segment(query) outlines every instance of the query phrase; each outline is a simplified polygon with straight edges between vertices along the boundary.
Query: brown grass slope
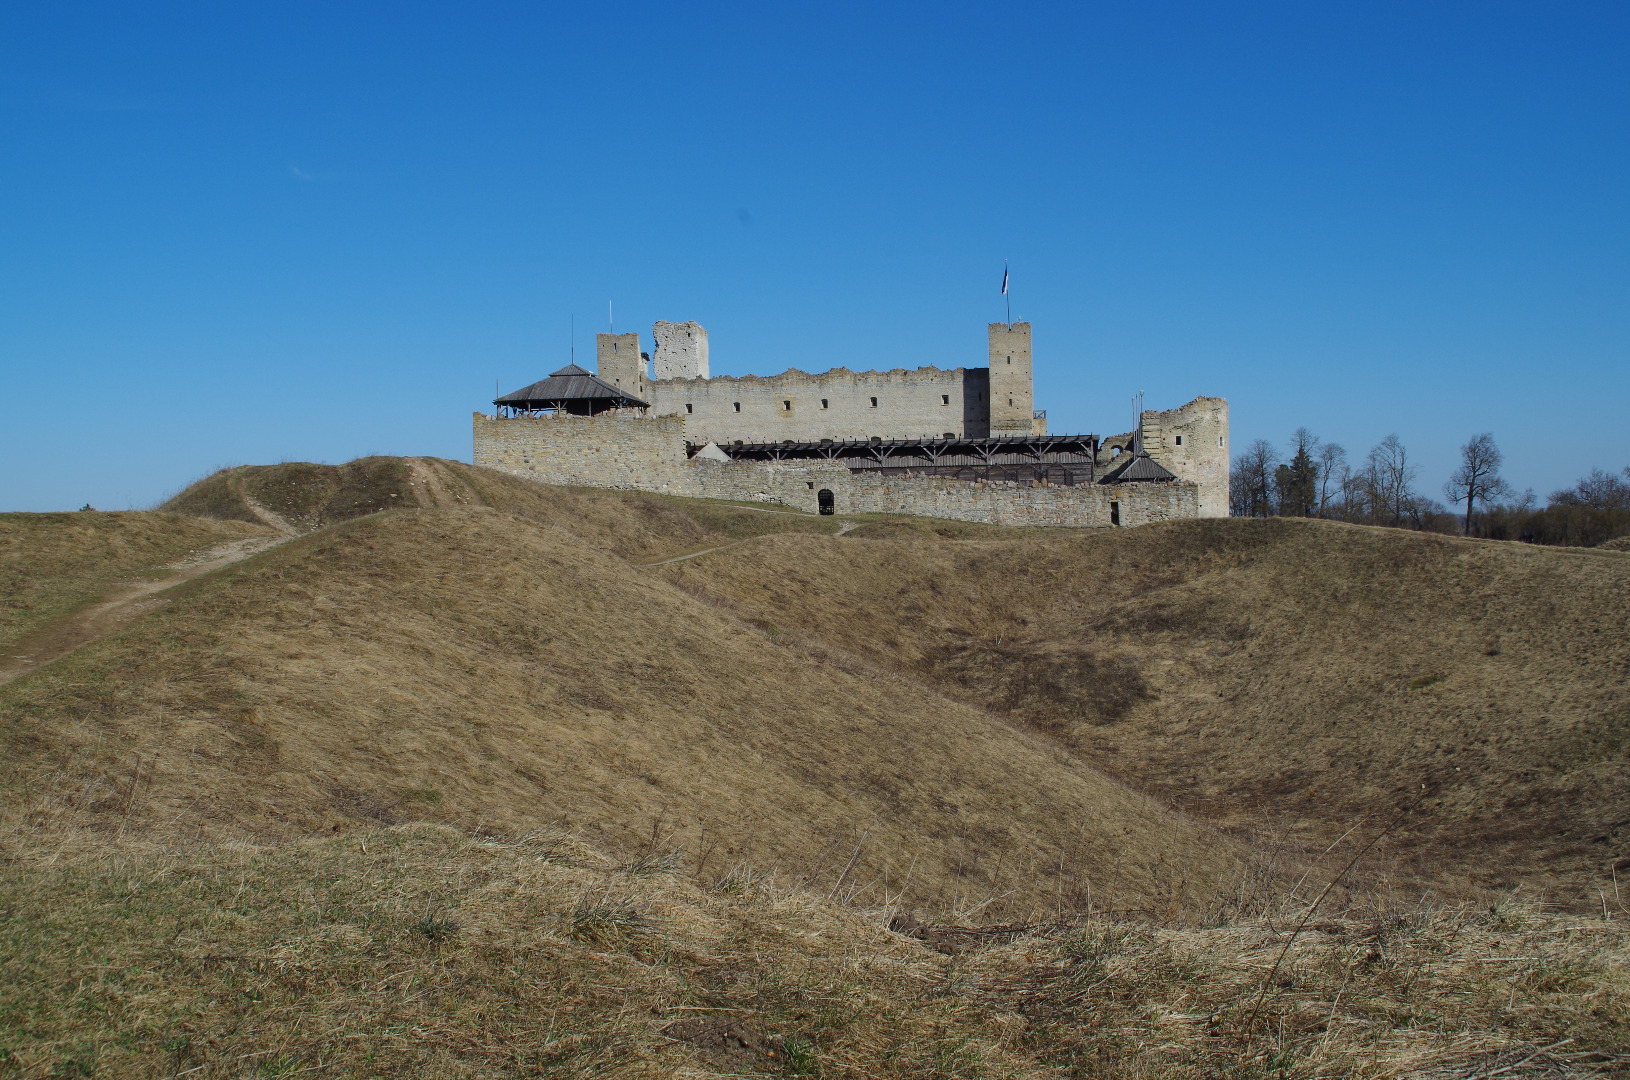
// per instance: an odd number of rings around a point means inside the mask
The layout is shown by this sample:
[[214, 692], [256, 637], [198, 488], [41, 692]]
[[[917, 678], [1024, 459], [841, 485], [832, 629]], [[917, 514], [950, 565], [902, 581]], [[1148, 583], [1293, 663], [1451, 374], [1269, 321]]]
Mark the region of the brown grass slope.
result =
[[[334, 525], [191, 586], [129, 630], [0, 690], [0, 728], [10, 809], [25, 822], [83, 825], [110, 833], [156, 830], [271, 839], [421, 818], [509, 836], [550, 824], [581, 829], [627, 858], [650, 848], [680, 848], [703, 877], [745, 862], [854, 897], [988, 919], [1085, 902], [1200, 915], [1245, 873], [1246, 850], [1106, 779], [1050, 742], [907, 680], [852, 668], [780, 643], [615, 552], [725, 545], [762, 528], [833, 527], [816, 519], [719, 506], [687, 507], [676, 500], [548, 491], [469, 470], [472, 493], [530, 515], [484, 507], [395, 511]], [[465, 471], [423, 462], [447, 493]], [[614, 518], [618, 529], [597, 534], [598, 517]], [[710, 559], [753, 550], [759, 538]]]
[[[1444, 907], [1336, 891], [1295, 936], [1286, 932], [1376, 825], [1365, 824], [1291, 888], [1247, 848], [1104, 778], [1096, 762], [1248, 832], [1275, 812], [1325, 838], [1408, 797], [1423, 766], [1435, 779], [1423, 824], [1402, 827], [1394, 853], [1441, 858], [1451, 882], [1547, 873], [1578, 887], [1594, 865], [1566, 814], [1612, 822], [1624, 757], [1604, 750], [1622, 716], [1624, 557], [1551, 553], [1295, 523], [1211, 522], [1088, 535], [875, 517], [841, 538], [833, 521], [718, 503], [544, 488], [436, 459], [368, 459], [331, 485], [292, 465], [245, 471], [200, 502], [230, 520], [280, 520], [315, 533], [187, 586], [127, 630], [0, 689], [0, 1076], [655, 1076], [745, 1073], [837, 1077], [1584, 1077], [1630, 1072], [1630, 982], [1620, 894], [1606, 889], [1596, 915], [1555, 917], [1508, 901]], [[947, 956], [887, 927], [889, 913], [915, 905], [926, 915], [980, 921], [1066, 912], [1063, 924], [980, 934], [928, 928]], [[107, 569], [64, 516], [23, 524], [55, 534], [59, 588], [94, 589]], [[1515, 798], [1540, 825], [1493, 837], [1476, 799]], [[1222, 885], [1272, 917], [1240, 920]]]
[[108, 842], [77, 832], [0, 830], [0, 1076], [29, 1078], [91, 1076], [625, 1077], [756, 1075], [946, 1078], [1374, 1078], [1605, 1077], [1630, 1070], [1630, 1001], [1623, 925], [1596, 919], [1558, 920], [1525, 907], [1384, 909], [1325, 914], [1286, 949], [1283, 926], [1251, 921], [1202, 931], [1098, 916], [1067, 928], [993, 937], [993, 947], [946, 956], [885, 928], [881, 919], [748, 874], [703, 884], [659, 861], [620, 866], [572, 837], [551, 833], [497, 841], [421, 824], [277, 846]]
[[1225, 826], [1284, 825], [1320, 847], [1362, 820], [1370, 830], [1425, 788], [1430, 796], [1389, 842], [1423, 880], [1458, 889], [1531, 883], [1557, 899], [1597, 903], [1630, 846], [1630, 558], [1312, 522], [1228, 520], [1171, 524], [1120, 532], [1034, 533], [997, 541], [947, 542], [924, 536], [921, 527], [879, 522], [839, 539], [779, 536], [723, 559], [695, 560], [662, 568], [673, 582], [793, 641], [834, 649], [1051, 733], [1087, 761]]
[[38, 514], [0, 513], [0, 651], [37, 629], [98, 595], [116, 582], [161, 575], [165, 566], [225, 542], [263, 534], [266, 529], [236, 522], [214, 521], [179, 513], [89, 512]]

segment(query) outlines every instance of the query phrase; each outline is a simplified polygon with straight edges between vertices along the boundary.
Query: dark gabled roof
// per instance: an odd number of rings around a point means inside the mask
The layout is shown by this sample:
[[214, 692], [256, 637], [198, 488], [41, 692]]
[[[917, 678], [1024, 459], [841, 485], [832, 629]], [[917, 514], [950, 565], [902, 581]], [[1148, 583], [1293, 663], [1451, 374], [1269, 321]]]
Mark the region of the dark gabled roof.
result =
[[525, 409], [549, 408], [555, 407], [553, 403], [571, 401], [608, 401], [617, 406], [647, 407], [649, 403], [633, 397], [616, 386], [607, 383], [575, 364], [570, 364], [538, 382], [495, 400], [494, 405]]
[[1145, 452], [1139, 451], [1127, 461], [1116, 466], [1104, 475], [1100, 483], [1109, 484], [1132, 482], [1168, 482], [1178, 480], [1177, 476], [1156, 462]]

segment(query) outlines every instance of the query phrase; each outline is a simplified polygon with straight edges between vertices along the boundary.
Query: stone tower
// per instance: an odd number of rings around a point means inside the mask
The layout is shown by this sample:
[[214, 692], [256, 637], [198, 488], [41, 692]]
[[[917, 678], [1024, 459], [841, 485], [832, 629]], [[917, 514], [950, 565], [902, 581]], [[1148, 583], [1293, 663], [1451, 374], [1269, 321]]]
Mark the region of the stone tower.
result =
[[691, 321], [676, 323], [657, 321], [653, 327], [655, 349], [653, 357], [653, 376], [655, 380], [709, 378], [709, 352], [707, 332], [698, 323]]
[[1026, 322], [989, 324], [989, 402], [990, 434], [991, 438], [1029, 436], [1035, 431], [1032, 362], [1031, 325]]
[[1229, 406], [1225, 398], [1202, 396], [1177, 409], [1162, 411], [1145, 411], [1140, 414], [1139, 434], [1143, 449], [1180, 478], [1195, 483], [1199, 488], [1198, 517], [1227, 517], [1230, 511], [1230, 485]]
[[602, 333], [596, 335], [597, 355], [597, 375], [604, 381], [619, 387], [633, 396], [647, 402], [651, 401], [648, 391], [645, 362], [640, 352], [638, 333], [616, 334]]

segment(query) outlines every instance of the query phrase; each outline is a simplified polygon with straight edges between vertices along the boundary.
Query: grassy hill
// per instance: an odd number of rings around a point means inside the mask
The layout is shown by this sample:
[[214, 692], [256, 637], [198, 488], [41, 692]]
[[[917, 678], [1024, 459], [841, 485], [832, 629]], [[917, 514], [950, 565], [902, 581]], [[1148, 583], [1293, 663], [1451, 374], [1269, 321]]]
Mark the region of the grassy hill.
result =
[[1081, 759], [1216, 824], [1237, 830], [1284, 830], [1319, 848], [1362, 820], [1379, 821], [1424, 791], [1428, 797], [1386, 844], [1415, 882], [1460, 893], [1526, 883], [1560, 902], [1594, 904], [1630, 851], [1630, 558], [1618, 553], [1541, 549], [1307, 520], [1179, 522], [1123, 532], [1040, 533], [988, 541], [940, 542], [892, 524], [872, 525], [840, 539], [786, 536], [768, 539], [727, 559], [694, 560], [661, 569], [670, 580], [795, 642], [834, 649], [1052, 735]]
[[[3, 689], [12, 807], [27, 819], [106, 829], [159, 827], [263, 841], [417, 819], [510, 836], [546, 825], [581, 830], [618, 856], [681, 848], [703, 876], [746, 864], [852, 898], [978, 918], [1022, 918], [1084, 902], [1198, 917], [1235, 894], [1253, 865], [1249, 848], [1106, 777], [1050, 740], [920, 684], [776, 642], [774, 634], [707, 603], [643, 563], [748, 540], [705, 558], [734, 558], [776, 531], [837, 528], [830, 520], [710, 504], [545, 489], [455, 464], [414, 462], [418, 487], [401, 483], [402, 463], [377, 463], [353, 472], [443, 506], [366, 516], [329, 526], [198, 584], [134, 627]], [[287, 521], [312, 520], [310, 506], [292, 499], [266, 505]], [[277, 491], [281, 467], [242, 478], [248, 491]]]
[[[1630, 999], [1614, 867], [1625, 855], [1628, 555], [1519, 547], [1307, 522], [1197, 521], [1116, 531], [1012, 530], [897, 517], [827, 518], [717, 502], [545, 487], [437, 459], [369, 459], [338, 467], [297, 464], [224, 470], [154, 513], [118, 515], [119, 548], [101, 515], [11, 515], [5, 600], [35, 604], [45, 623], [126, 575], [159, 575], [182, 551], [285, 532], [284, 545], [178, 587], [119, 631], [0, 689], [0, 1075], [666, 1075], [748, 1071], [833, 1076], [1593, 1075], [1630, 1065]], [[1325, 883], [1358, 854], [1357, 868], [1292, 935]]]

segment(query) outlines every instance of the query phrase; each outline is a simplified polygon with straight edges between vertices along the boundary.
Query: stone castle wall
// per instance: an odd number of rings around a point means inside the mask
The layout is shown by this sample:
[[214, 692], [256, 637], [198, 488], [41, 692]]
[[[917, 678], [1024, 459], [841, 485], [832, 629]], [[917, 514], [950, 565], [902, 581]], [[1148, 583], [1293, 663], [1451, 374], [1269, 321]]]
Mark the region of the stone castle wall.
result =
[[1098, 527], [1197, 517], [1200, 491], [1191, 483], [1066, 487], [1004, 483], [971, 483], [940, 477], [890, 478], [854, 474], [840, 464], [828, 462], [722, 462], [685, 458], [686, 422], [684, 416], [642, 417], [628, 413], [607, 413], [594, 417], [568, 416], [497, 418], [478, 413], [474, 417], [475, 464], [545, 483], [652, 491], [674, 495], [774, 503], [815, 513], [821, 490], [832, 491], [837, 513], [904, 513], [991, 524]]
[[814, 375], [794, 369], [779, 375], [658, 380], [649, 385], [653, 415], [682, 415], [693, 442], [766, 442], [864, 439], [868, 438], [905, 439], [952, 437], [987, 437], [988, 373], [981, 369], [923, 369], [857, 372], [842, 368]]
[[562, 416], [501, 418], [475, 413], [473, 463], [552, 484], [620, 488], [649, 489], [653, 479], [674, 474], [686, 465], [684, 421], [678, 417], [641, 418], [626, 412], [607, 412], [594, 417]]

